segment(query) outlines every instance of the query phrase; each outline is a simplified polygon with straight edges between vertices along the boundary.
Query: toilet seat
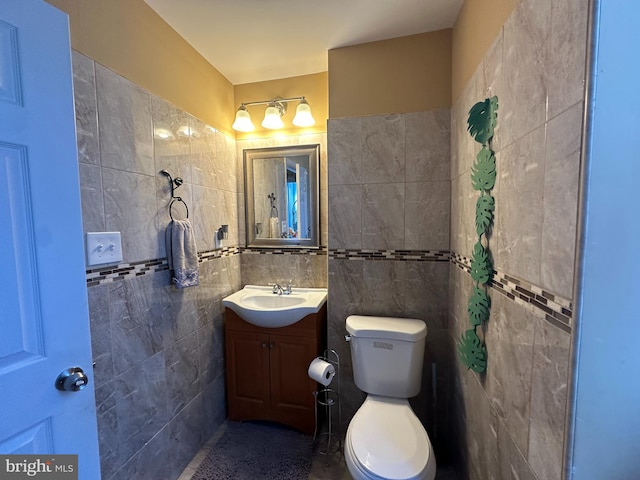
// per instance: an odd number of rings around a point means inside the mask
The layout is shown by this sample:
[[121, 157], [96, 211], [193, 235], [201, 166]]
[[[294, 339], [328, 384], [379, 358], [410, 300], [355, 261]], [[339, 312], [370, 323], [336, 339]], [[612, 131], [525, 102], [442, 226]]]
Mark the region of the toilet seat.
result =
[[411, 480], [425, 479], [432, 480], [435, 476], [435, 459], [429, 439], [424, 428], [412, 410], [407, 400], [369, 395], [349, 424], [346, 437], [345, 454], [358, 472], [362, 474], [362, 479]]

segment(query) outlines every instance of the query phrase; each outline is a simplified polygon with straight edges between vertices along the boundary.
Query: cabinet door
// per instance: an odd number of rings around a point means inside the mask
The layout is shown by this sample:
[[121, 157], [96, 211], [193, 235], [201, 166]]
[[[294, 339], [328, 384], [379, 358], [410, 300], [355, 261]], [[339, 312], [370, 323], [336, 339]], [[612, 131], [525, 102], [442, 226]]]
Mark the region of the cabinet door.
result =
[[242, 332], [226, 331], [226, 340], [227, 380], [229, 415], [232, 420], [237, 420], [249, 418], [259, 418], [261, 412], [268, 410], [270, 385], [269, 370], [269, 336], [265, 334]]
[[[315, 399], [313, 393], [317, 388], [316, 383], [308, 377], [308, 366], [317, 354], [318, 349], [316, 340], [312, 338], [270, 335], [271, 349], [271, 405], [289, 414], [313, 411]], [[310, 419], [313, 420], [313, 413]]]

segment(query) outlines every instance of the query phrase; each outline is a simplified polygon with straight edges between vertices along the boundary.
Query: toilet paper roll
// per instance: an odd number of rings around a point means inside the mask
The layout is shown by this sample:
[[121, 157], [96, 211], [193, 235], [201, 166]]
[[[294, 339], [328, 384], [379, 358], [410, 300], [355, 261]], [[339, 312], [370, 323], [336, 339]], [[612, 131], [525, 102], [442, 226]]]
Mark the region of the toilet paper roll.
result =
[[325, 386], [329, 385], [335, 375], [335, 370], [334, 366], [330, 363], [319, 358], [315, 358], [310, 364], [308, 370], [308, 374], [311, 379], [315, 380]]

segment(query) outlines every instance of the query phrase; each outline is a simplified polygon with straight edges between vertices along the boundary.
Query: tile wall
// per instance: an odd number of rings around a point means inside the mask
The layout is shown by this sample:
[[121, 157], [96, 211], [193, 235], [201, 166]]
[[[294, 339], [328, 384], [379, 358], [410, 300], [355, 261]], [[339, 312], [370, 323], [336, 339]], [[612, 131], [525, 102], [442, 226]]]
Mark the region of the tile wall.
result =
[[[73, 58], [80, 177], [84, 231], [118, 231], [122, 232], [123, 264], [88, 270], [87, 275], [102, 474], [102, 479], [175, 478], [226, 417], [224, 377], [223, 325], [221, 299], [241, 287], [241, 262], [237, 246], [240, 229], [238, 206], [242, 201], [241, 174], [236, 158], [235, 141], [82, 55], [74, 51]], [[187, 203], [199, 253], [200, 286], [180, 290], [172, 286], [166, 264], [164, 233], [169, 217], [170, 188], [168, 178], [158, 172], [163, 169], [185, 181], [176, 193]], [[230, 238], [220, 247], [215, 241], [215, 232], [221, 224], [230, 224]], [[182, 205], [174, 205], [172, 211], [177, 219], [186, 215]]]
[[449, 264], [450, 148], [450, 114], [447, 109], [428, 112], [330, 119], [328, 125], [329, 160], [328, 171], [329, 190], [328, 331], [329, 347], [338, 351], [341, 363], [341, 395], [343, 419], [346, 425], [365, 397], [353, 383], [349, 345], [344, 341], [346, 317], [352, 314], [376, 315], [421, 318], [429, 326], [424, 368], [423, 393], [412, 400], [414, 408], [428, 428], [434, 442], [438, 445], [445, 424], [448, 369], [450, 364], [447, 325]]
[[[521, 0], [502, 29], [458, 100], [452, 106], [451, 133], [451, 252], [456, 261], [450, 270], [449, 296], [451, 343], [468, 327], [467, 303], [473, 285], [463, 264], [470, 256], [476, 237], [474, 226], [476, 192], [471, 189], [470, 169], [479, 147], [466, 132], [467, 112], [474, 103], [494, 94], [499, 97], [498, 124], [492, 146], [496, 152], [498, 178], [493, 193], [496, 199], [495, 224], [489, 240], [496, 273], [491, 291], [492, 313], [485, 332], [489, 366], [485, 374], [476, 375], [455, 361], [454, 413], [449, 427], [456, 435], [450, 451], [459, 452], [463, 478], [482, 480], [493, 478], [561, 480], [571, 332], [571, 314], [581, 137], [588, 0], [571, 0], [563, 2]], [[507, 296], [504, 286], [512, 286]]]

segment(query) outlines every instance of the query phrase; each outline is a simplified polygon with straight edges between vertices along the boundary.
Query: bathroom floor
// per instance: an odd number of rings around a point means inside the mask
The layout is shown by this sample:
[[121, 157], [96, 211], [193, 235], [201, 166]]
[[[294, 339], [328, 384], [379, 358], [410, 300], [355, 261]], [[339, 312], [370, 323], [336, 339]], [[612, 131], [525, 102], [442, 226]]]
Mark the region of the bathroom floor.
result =
[[[342, 453], [338, 448], [336, 452], [329, 455], [324, 455], [319, 453], [317, 448], [312, 460], [311, 471], [307, 480], [352, 480], [344, 460]], [[225, 432], [227, 427], [226, 421], [211, 438], [207, 442], [193, 459], [177, 480], [191, 480], [198, 467], [212, 448]], [[439, 468], [437, 473], [436, 480], [458, 480], [457, 476], [452, 470]]]

